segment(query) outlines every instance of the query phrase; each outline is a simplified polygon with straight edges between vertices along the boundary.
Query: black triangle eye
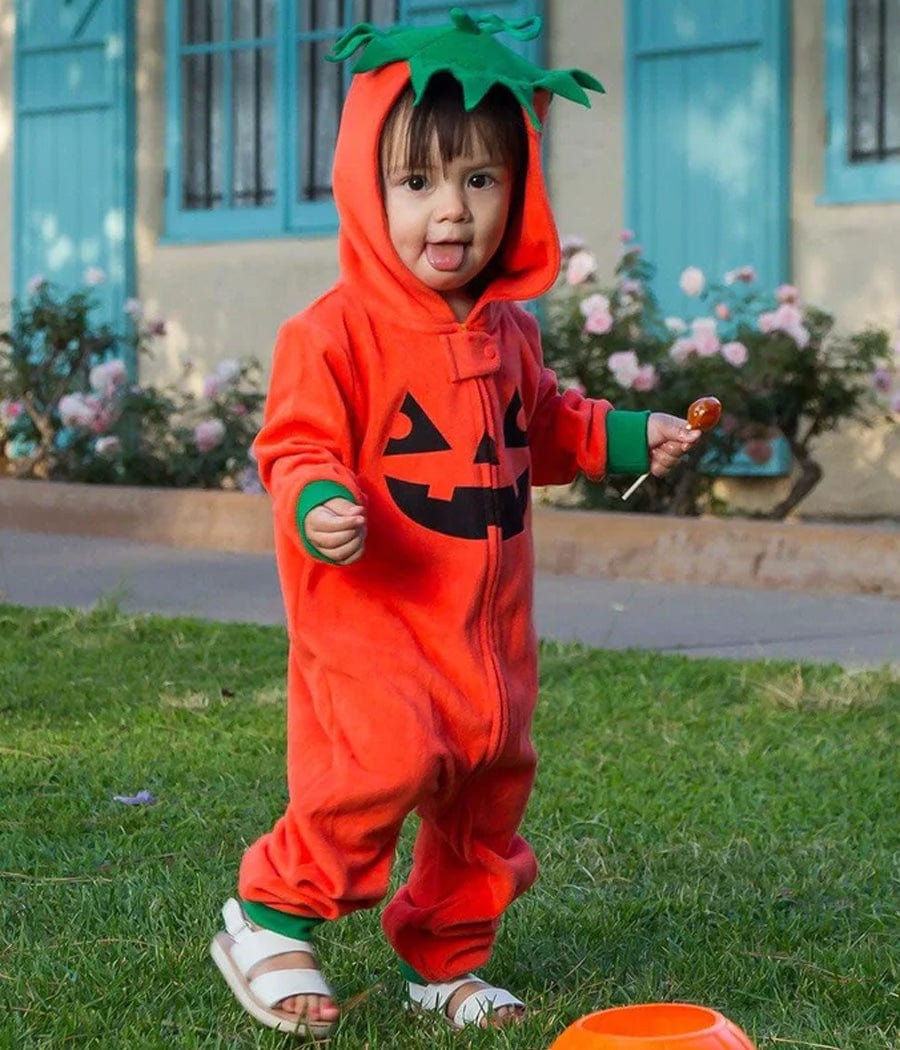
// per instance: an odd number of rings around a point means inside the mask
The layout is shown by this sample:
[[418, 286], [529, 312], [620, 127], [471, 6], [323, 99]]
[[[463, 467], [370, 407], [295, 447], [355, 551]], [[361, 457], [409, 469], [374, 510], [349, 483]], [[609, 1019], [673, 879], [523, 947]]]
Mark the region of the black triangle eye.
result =
[[476, 450], [473, 463], [478, 464], [480, 463], [498, 465], [500, 461], [498, 455], [496, 442], [486, 431]]
[[507, 448], [519, 448], [526, 447], [528, 443], [527, 434], [518, 424], [518, 416], [523, 406], [519, 392], [516, 389], [504, 417], [504, 443]]
[[409, 434], [402, 438], [391, 438], [385, 447], [384, 455], [399, 455], [403, 454], [435, 452], [449, 450], [451, 446], [412, 395], [407, 393], [400, 408], [400, 413], [408, 417], [412, 424]]

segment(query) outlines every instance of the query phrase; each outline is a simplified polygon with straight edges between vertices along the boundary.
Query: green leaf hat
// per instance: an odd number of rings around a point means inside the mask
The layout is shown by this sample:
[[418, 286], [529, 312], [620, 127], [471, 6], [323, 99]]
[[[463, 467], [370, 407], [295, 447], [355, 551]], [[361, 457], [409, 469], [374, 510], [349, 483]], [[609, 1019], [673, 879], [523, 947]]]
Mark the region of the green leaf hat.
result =
[[531, 40], [541, 32], [542, 20], [537, 16], [515, 21], [505, 21], [494, 14], [472, 16], [455, 6], [449, 13], [451, 24], [424, 28], [396, 25], [384, 31], [366, 22], [357, 24], [337, 40], [327, 60], [335, 62], [346, 60], [362, 47], [364, 51], [352, 68], [353, 74], [374, 70], [395, 62], [408, 62], [415, 105], [420, 101], [432, 76], [440, 72], [450, 73], [462, 86], [465, 110], [472, 110], [494, 85], [500, 84], [510, 90], [527, 113], [534, 127], [540, 131], [541, 123], [533, 107], [534, 91], [541, 89], [589, 107], [591, 102], [584, 88], [603, 93], [605, 89], [596, 78], [581, 69], [547, 70], [522, 57], [496, 39], [496, 34], [506, 32], [518, 40]]

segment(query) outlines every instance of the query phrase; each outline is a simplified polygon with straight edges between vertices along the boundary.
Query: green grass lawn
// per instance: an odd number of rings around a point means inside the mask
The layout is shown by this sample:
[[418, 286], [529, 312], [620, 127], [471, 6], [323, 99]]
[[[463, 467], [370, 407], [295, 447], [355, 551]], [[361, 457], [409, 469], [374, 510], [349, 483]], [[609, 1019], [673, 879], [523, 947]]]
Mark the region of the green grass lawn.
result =
[[[898, 857], [900, 853], [900, 685], [888, 671], [849, 675], [836, 668], [708, 661], [547, 645], [543, 651], [543, 694], [535, 731], [543, 760], [525, 831], [542, 861], [541, 881], [509, 912], [488, 975], [523, 995], [533, 1007], [529, 1021], [515, 1030], [458, 1035], [435, 1021], [409, 1019], [400, 1008], [400, 986], [375, 913], [353, 915], [321, 937], [322, 960], [349, 1009], [329, 1046], [343, 1050], [473, 1047], [545, 1048], [577, 1016], [614, 1004], [661, 1000], [695, 1001], [719, 1009], [743, 1027], [761, 1050], [808, 1048], [879, 1050], [900, 1047], [898, 979]], [[296, 1041], [259, 1027], [241, 1012], [206, 954], [244, 845], [268, 828], [284, 803], [283, 749], [285, 640], [281, 629], [127, 617], [108, 606], [89, 614], [0, 608], [0, 1048], [280, 1048]], [[145, 789], [158, 799], [153, 806], [127, 807], [111, 798]], [[408, 834], [396, 867], [400, 875], [408, 858]]]

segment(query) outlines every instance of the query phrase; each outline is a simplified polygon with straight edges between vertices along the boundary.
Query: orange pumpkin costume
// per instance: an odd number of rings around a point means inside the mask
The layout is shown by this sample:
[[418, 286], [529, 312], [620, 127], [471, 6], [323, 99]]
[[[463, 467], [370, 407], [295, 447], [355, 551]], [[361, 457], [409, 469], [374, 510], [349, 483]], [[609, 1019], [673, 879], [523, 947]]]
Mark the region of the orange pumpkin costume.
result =
[[[503, 910], [536, 878], [535, 855], [517, 831], [532, 787], [536, 759], [529, 732], [537, 691], [536, 639], [532, 621], [533, 562], [529, 487], [570, 482], [580, 469], [595, 479], [609, 469], [608, 444], [623, 471], [647, 469], [646, 413], [612, 413], [610, 403], [559, 390], [554, 374], [542, 366], [538, 325], [514, 300], [535, 298], [552, 286], [560, 265], [558, 239], [541, 172], [539, 132], [526, 120], [529, 156], [522, 211], [510, 220], [499, 273], [461, 324], [440, 295], [413, 279], [389, 241], [379, 182], [379, 139], [386, 116], [411, 77], [405, 61], [354, 76], [343, 113], [334, 164], [334, 193], [341, 218], [339, 283], [281, 329], [275, 351], [264, 425], [255, 446], [261, 477], [273, 500], [278, 563], [289, 629], [288, 771], [290, 803], [273, 830], [246, 850], [240, 873], [241, 897], [291, 915], [333, 919], [383, 899], [400, 826], [412, 810], [421, 817], [411, 876], [384, 911], [384, 930], [400, 957], [431, 982], [445, 980], [485, 963]], [[339, 493], [367, 506], [368, 532], [364, 557], [350, 566], [336, 567], [307, 547], [301, 530], [304, 513]], [[547, 95], [536, 93], [535, 110], [546, 112]]]

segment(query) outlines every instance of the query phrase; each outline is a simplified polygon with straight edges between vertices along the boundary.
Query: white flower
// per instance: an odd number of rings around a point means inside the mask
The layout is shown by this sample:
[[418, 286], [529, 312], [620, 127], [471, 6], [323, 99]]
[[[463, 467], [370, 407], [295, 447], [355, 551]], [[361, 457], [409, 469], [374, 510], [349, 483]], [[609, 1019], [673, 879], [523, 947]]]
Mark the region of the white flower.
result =
[[693, 297], [697, 297], [703, 292], [706, 282], [705, 276], [702, 270], [697, 267], [692, 266], [686, 268], [682, 273], [679, 279], [679, 285], [682, 291], [687, 295]]
[[121, 450], [121, 443], [119, 438], [113, 435], [99, 437], [95, 442], [95, 450], [99, 456], [110, 456], [115, 454]]
[[743, 266], [726, 273], [724, 279], [726, 285], [731, 285], [739, 281], [745, 283], [753, 283], [756, 279], [756, 272], [752, 266]]
[[144, 308], [140, 300], [132, 297], [126, 300], [123, 307], [123, 312], [135, 321], [141, 320], [144, 312]]
[[566, 270], [566, 281], [571, 285], [577, 285], [585, 282], [597, 269], [597, 260], [593, 253], [584, 249], [580, 249], [573, 254], [569, 260]]
[[86, 284], [90, 286], [97, 286], [106, 282], [106, 273], [101, 267], [90, 267], [85, 270], [83, 277]]
[[665, 319], [665, 323], [668, 329], [674, 334], [679, 335], [685, 332], [687, 328], [687, 326], [684, 320], [678, 317], [671, 316]]

